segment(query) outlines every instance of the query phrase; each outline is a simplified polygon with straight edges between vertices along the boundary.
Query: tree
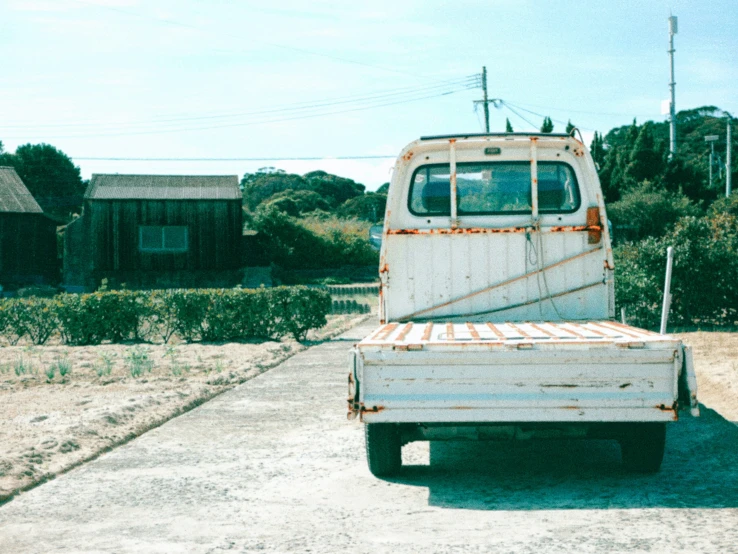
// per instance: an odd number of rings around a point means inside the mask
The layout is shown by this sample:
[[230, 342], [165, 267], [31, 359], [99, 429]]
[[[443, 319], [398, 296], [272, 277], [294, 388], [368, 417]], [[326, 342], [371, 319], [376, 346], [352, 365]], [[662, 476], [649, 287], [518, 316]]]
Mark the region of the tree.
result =
[[683, 194], [670, 192], [657, 185], [646, 180], [630, 190], [624, 192], [619, 200], [610, 204], [608, 208], [608, 216], [614, 227], [614, 237], [619, 243], [623, 240], [641, 240], [647, 237], [660, 237], [672, 230], [673, 226], [683, 216], [702, 216], [702, 211]]
[[380, 221], [384, 218], [386, 203], [387, 198], [385, 194], [371, 193], [349, 199], [339, 207], [338, 214], [342, 217], [359, 219], [373, 223]]
[[381, 194], [388, 194], [390, 184], [391, 183], [387, 182], [383, 184], [377, 189], [376, 193]]
[[541, 129], [540, 129], [542, 133], [552, 133], [554, 129], [554, 126], [550, 117], [546, 116], [544, 119]]
[[272, 168], [262, 168], [255, 173], [251, 174], [245, 174], [241, 182], [242, 191], [244, 204], [251, 210], [255, 210], [258, 205], [278, 193], [288, 190], [305, 190], [309, 189], [307, 181], [303, 177], [293, 174], [288, 174], [283, 171]]
[[330, 211], [330, 206], [320, 195], [313, 191], [307, 190], [295, 190], [289, 189], [275, 194], [263, 202], [263, 206], [274, 206], [279, 210], [292, 216], [297, 217], [305, 213], [312, 212], [316, 210], [326, 211]]
[[251, 211], [255, 210], [259, 205], [276, 194], [289, 190], [296, 191], [313, 191], [327, 203], [329, 209], [333, 210], [350, 198], [362, 195], [365, 189], [364, 185], [357, 183], [350, 179], [330, 174], [324, 171], [313, 171], [302, 176], [288, 173], [272, 168], [262, 168], [254, 174], [245, 174], [241, 181], [244, 205]]
[[656, 143], [651, 122], [647, 122], [640, 129], [629, 156], [628, 163], [625, 170], [626, 185], [632, 186], [645, 180], [654, 181], [662, 174], [664, 167], [664, 153], [659, 150]]
[[0, 164], [7, 164], [14, 167], [19, 176], [41, 207], [45, 212], [63, 219], [68, 219], [74, 213], [79, 213], [85, 188], [85, 184], [81, 177], [80, 170], [67, 155], [49, 144], [26, 144], [18, 147], [13, 155], [7, 153], [0, 155]]
[[603, 194], [606, 202], [612, 202], [619, 199], [623, 177], [623, 166], [621, 150], [617, 148], [610, 148], [607, 152], [599, 173]]
[[606, 153], [604, 147], [603, 139], [601, 135], [596, 131], [595, 132], [594, 137], [590, 147], [591, 154], [596, 165], [598, 169], [601, 169], [604, 165]]
[[513, 128], [509, 120], [509, 118], [506, 118], [506, 127], [505, 132], [510, 133], [514, 132]]
[[565, 131], [567, 135], [574, 136], [574, 131], [577, 127], [573, 124], [572, 124], [571, 120], [568, 120]]
[[364, 185], [357, 183], [350, 179], [330, 174], [324, 171], [314, 171], [303, 175], [307, 181], [309, 190], [313, 190], [322, 196], [324, 200], [330, 204], [332, 208], [336, 208], [347, 200], [354, 197], [362, 195], [365, 189]]

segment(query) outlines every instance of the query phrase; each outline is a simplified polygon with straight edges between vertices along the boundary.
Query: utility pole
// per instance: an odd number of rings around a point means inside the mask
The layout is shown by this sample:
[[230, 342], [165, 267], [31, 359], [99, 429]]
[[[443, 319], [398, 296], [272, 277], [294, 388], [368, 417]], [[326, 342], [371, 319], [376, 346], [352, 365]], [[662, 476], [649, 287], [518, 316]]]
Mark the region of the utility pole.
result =
[[498, 108], [501, 99], [488, 99], [487, 76], [487, 71], [485, 65], [482, 72], [482, 81], [483, 99], [474, 101], [475, 106], [481, 104], [483, 104], [485, 120], [485, 129], [486, 133], [490, 133], [489, 105], [491, 104]]
[[674, 59], [674, 36], [678, 31], [677, 16], [671, 16], [668, 18], [669, 26], [669, 49], [671, 77], [670, 85], [670, 91], [671, 95], [670, 102], [670, 159], [676, 155], [677, 141], [676, 143], [675, 90]]
[[485, 119], [485, 127], [486, 133], [490, 133], [489, 118], [488, 91], [487, 86], [487, 73], [486, 66], [483, 66], [482, 78], [483, 96], [483, 103]]
[[489, 100], [487, 97], [487, 67], [486, 65], [482, 67], [482, 100], [475, 100], [474, 102], [475, 110], [477, 105], [482, 104], [484, 107], [484, 130], [489, 134]]
[[728, 116], [727, 129], [727, 141], [726, 164], [726, 197], [730, 196], [732, 192], [732, 178], [731, 155], [732, 146], [731, 131], [731, 120]]
[[713, 179], [714, 152], [714, 146], [715, 142], [719, 139], [719, 135], [707, 135], [704, 140], [709, 143], [711, 148], [709, 162], [709, 188], [712, 189]]

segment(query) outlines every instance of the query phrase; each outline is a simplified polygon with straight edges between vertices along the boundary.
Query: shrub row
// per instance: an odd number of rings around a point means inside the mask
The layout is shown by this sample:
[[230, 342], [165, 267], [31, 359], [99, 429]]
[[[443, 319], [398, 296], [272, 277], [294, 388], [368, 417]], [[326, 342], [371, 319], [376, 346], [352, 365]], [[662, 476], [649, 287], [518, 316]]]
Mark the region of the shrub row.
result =
[[331, 308], [330, 296], [324, 291], [302, 287], [279, 287], [252, 290], [229, 289], [176, 290], [143, 292], [133, 291], [109, 291], [86, 294], [64, 294], [51, 298], [17, 298], [0, 301], [0, 332], [13, 344], [24, 338], [36, 344], [42, 344], [57, 334], [68, 345], [90, 345], [108, 341], [115, 343], [133, 340], [162, 340], [166, 342], [175, 334], [187, 342], [200, 340], [212, 342], [260, 338], [278, 339], [288, 335], [302, 341], [310, 329], [322, 327]]

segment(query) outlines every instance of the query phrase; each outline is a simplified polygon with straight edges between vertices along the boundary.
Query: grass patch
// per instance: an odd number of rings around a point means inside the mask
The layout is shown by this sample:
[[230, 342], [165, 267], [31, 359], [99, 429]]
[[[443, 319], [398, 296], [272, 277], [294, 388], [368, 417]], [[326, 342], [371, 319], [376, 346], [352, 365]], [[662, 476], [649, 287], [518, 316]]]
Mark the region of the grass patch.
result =
[[145, 372], [151, 372], [153, 368], [154, 364], [150, 358], [148, 350], [142, 347], [133, 347], [128, 350], [125, 357], [127, 366], [132, 377], [137, 378], [141, 376]]
[[113, 353], [102, 352], [99, 356], [97, 362], [92, 366], [96, 374], [100, 379], [104, 376], [108, 376], [112, 373], [112, 369], [114, 364], [114, 358], [117, 354]]
[[19, 377], [23, 375], [30, 374], [35, 374], [36, 372], [35, 366], [21, 355], [15, 361], [13, 366], [15, 375]]

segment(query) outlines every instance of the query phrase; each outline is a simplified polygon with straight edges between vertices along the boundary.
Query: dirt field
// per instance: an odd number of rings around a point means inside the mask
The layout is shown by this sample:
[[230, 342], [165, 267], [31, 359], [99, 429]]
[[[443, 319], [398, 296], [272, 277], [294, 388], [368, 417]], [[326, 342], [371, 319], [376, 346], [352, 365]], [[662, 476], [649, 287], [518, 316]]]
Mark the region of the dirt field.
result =
[[738, 333], [716, 332], [694, 332], [677, 334], [685, 343], [693, 347], [698, 385], [698, 397], [701, 403], [705, 404], [719, 413], [727, 420], [738, 423]]
[[[211, 344], [147, 345], [105, 345], [85, 347], [49, 346], [0, 347], [0, 502], [15, 493], [86, 461], [115, 446], [123, 443], [230, 388], [254, 377], [308, 346], [286, 339], [280, 342]], [[329, 325], [309, 336], [310, 340], [321, 340], [340, 333], [366, 317], [354, 315], [329, 316]]]

